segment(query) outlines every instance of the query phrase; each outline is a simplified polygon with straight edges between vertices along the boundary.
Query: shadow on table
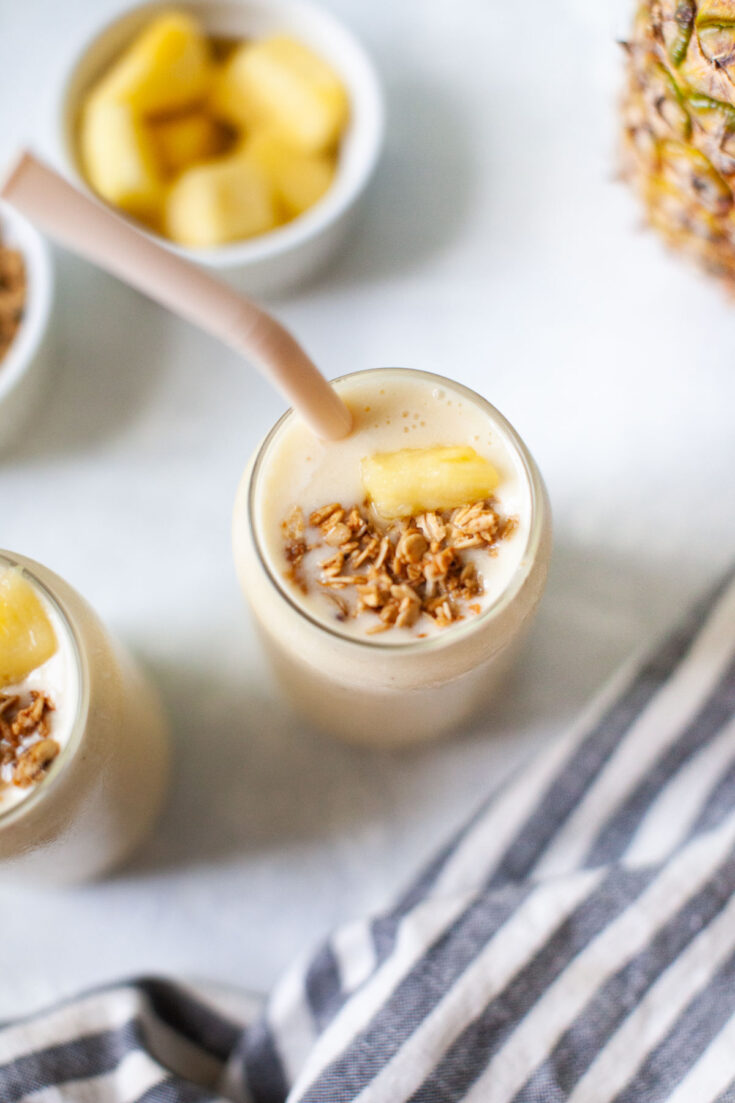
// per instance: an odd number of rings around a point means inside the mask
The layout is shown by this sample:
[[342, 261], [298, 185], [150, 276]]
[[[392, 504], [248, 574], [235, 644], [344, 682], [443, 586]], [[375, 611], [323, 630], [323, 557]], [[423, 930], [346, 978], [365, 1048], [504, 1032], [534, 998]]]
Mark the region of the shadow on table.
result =
[[159, 669], [153, 671], [164, 694], [175, 734], [174, 770], [170, 797], [161, 824], [151, 844], [120, 876], [146, 874], [163, 868], [202, 865], [255, 851], [262, 853], [316, 838], [338, 837], [376, 813], [370, 753], [329, 741], [302, 724], [269, 688], [267, 681], [237, 680], [227, 681], [210, 671]]
[[[700, 586], [699, 580], [644, 569], [639, 561], [562, 542], [556, 552], [545, 599], [524, 652], [506, 688], [459, 738], [395, 753], [354, 748], [322, 737], [307, 728], [262, 683], [227, 682], [207, 671], [158, 670], [159, 681], [168, 700], [176, 735], [176, 759], [171, 798], [160, 828], [149, 846], [120, 876], [136, 876], [233, 859], [248, 852], [269, 853], [319, 839], [334, 844], [350, 835], [356, 844], [379, 824], [383, 830], [412, 830], [431, 808], [431, 830], [442, 830], [434, 821], [437, 809], [447, 806], [447, 830], [462, 822], [524, 757], [562, 731], [606, 680], [633, 652], [651, 643], [682, 614]], [[425, 847], [429, 854], [437, 840], [429, 838]]]

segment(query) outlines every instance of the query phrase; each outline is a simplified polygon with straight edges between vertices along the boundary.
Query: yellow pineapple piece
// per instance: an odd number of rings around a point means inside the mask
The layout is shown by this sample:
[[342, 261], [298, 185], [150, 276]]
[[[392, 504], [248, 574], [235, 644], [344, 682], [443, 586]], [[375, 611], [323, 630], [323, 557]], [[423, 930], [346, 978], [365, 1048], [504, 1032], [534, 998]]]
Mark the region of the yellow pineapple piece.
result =
[[249, 44], [243, 44], [235, 49], [223, 63], [215, 66], [207, 106], [213, 116], [239, 132], [247, 132], [267, 122], [258, 103], [253, 101], [244, 81], [240, 77], [241, 56], [245, 50], [249, 48]]
[[334, 157], [328, 154], [313, 154], [301, 152], [283, 141], [277, 132], [262, 128], [257, 130], [249, 137], [244, 148], [245, 156], [255, 162], [271, 179], [278, 199], [286, 216], [290, 219], [301, 214], [316, 203], [328, 190], [334, 179], [336, 166]]
[[82, 116], [80, 134], [80, 150], [84, 172], [93, 189], [104, 199], [136, 217], [154, 219], [161, 209], [164, 196], [164, 186], [153, 143], [144, 123], [137, 119], [128, 106], [94, 94], [87, 103]]
[[98, 86], [99, 94], [126, 104], [140, 116], [179, 111], [202, 101], [208, 95], [212, 74], [212, 65], [209, 44], [195, 20], [182, 12], [170, 11], [153, 19], [107, 72]]
[[151, 123], [151, 134], [160, 162], [170, 175], [175, 175], [183, 170], [203, 161], [210, 159], [222, 152], [224, 144], [222, 129], [211, 116], [201, 110], [200, 110]]
[[489, 497], [498, 485], [499, 475], [493, 465], [469, 446], [438, 447], [420, 449], [405, 449], [388, 453], [378, 453], [362, 460], [361, 469], [364, 490], [380, 514], [387, 519], [418, 515], [429, 510], [449, 509], [473, 503]]
[[348, 94], [340, 78], [331, 66], [304, 44], [286, 35], [274, 35], [239, 47], [223, 66], [214, 83], [213, 110], [234, 125], [247, 128], [263, 123], [276, 127], [289, 143], [307, 152], [319, 152], [334, 147], [347, 123], [349, 112]]
[[53, 627], [34, 588], [15, 567], [0, 570], [0, 688], [18, 683], [55, 653], [58, 645]]
[[241, 155], [231, 156], [186, 170], [171, 187], [166, 204], [165, 230], [174, 241], [186, 246], [207, 248], [250, 237], [270, 230], [278, 224], [278, 212], [272, 186], [263, 172]]

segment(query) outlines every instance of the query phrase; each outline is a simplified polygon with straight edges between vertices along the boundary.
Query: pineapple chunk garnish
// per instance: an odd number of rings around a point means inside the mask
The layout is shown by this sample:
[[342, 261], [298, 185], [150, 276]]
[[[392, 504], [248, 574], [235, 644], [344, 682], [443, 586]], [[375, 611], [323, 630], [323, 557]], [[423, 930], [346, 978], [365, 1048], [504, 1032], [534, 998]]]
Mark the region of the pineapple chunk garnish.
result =
[[482, 500], [492, 495], [499, 482], [499, 476], [494, 466], [469, 446], [441, 446], [422, 449], [405, 449], [393, 452], [375, 454], [362, 460], [361, 469], [363, 488], [379, 514], [387, 519], [415, 516], [430, 510], [450, 509]]
[[180, 111], [203, 101], [209, 92], [213, 69], [208, 41], [195, 21], [184, 13], [173, 11], [157, 17], [143, 30], [107, 73], [97, 88], [98, 94], [126, 104], [139, 115], [151, 115]]
[[151, 134], [159, 160], [166, 172], [172, 176], [203, 161], [209, 160], [223, 151], [223, 135], [222, 130], [211, 116], [199, 110], [151, 123]]
[[226, 63], [215, 80], [212, 109], [236, 126], [250, 128], [261, 123], [276, 127], [290, 144], [306, 152], [320, 152], [335, 146], [348, 119], [349, 101], [345, 86], [331, 66], [304, 44], [286, 35], [276, 35], [238, 47]]
[[186, 170], [171, 187], [166, 204], [166, 229], [171, 239], [187, 247], [213, 247], [268, 231], [278, 224], [278, 212], [272, 186], [260, 169], [240, 154]]
[[244, 155], [260, 167], [272, 181], [276, 195], [286, 217], [291, 218], [300, 215], [322, 198], [333, 182], [335, 173], [335, 159], [332, 155], [303, 153], [284, 141], [277, 132], [266, 128], [259, 128], [251, 135], [244, 148]]
[[22, 681], [29, 673], [48, 660], [57, 650], [57, 642], [53, 627], [33, 587], [16, 568], [0, 569], [0, 688]]
[[136, 217], [154, 221], [163, 206], [164, 186], [152, 139], [144, 123], [136, 118], [129, 106], [94, 94], [87, 103], [82, 116], [80, 134], [80, 151], [86, 176], [95, 191], [104, 199]]

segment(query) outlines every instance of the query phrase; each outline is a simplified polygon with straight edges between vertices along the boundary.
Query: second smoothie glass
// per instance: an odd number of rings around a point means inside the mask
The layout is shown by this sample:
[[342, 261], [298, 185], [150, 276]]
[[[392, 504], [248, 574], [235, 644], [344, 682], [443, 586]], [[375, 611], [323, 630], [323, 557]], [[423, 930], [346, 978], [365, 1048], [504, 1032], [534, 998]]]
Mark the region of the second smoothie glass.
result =
[[69, 584], [39, 563], [9, 552], [0, 552], [0, 566], [18, 569], [54, 610], [73, 661], [74, 720], [71, 735], [45, 779], [19, 803], [0, 813], [0, 877], [52, 883], [72, 883], [98, 876], [126, 859], [148, 833], [161, 807], [169, 772], [168, 728], [158, 698], [130, 656], [112, 639], [91, 607]]
[[387, 644], [372, 636], [356, 640], [314, 618], [298, 603], [264, 553], [256, 506], [257, 488], [268, 463], [271, 446], [295, 414], [289, 410], [271, 430], [245, 472], [236, 497], [233, 532], [235, 560], [239, 579], [280, 685], [299, 715], [318, 727], [347, 740], [376, 745], [397, 746], [434, 738], [457, 727], [489, 698], [507, 672], [544, 589], [551, 546], [551, 523], [547, 494], [537, 466], [518, 434], [494, 407], [467, 388], [439, 376], [399, 368], [356, 373], [334, 382], [338, 391], [345, 380], [372, 377], [376, 387], [403, 373], [425, 379], [482, 408], [494, 430], [503, 434], [518, 460], [527, 482], [531, 513], [527, 541], [518, 567], [502, 594], [476, 617], [451, 627], [440, 635], [399, 644]]

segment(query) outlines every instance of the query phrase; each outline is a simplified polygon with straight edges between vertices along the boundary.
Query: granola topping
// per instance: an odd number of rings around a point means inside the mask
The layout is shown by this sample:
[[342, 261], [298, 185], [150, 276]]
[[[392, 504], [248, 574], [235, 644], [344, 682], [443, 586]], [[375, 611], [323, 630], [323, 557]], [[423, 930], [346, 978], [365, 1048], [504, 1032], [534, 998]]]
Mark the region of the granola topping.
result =
[[[339, 621], [370, 614], [366, 635], [376, 635], [394, 627], [412, 629], [420, 627], [423, 618], [441, 630], [482, 610], [477, 598], [484, 592], [482, 575], [477, 566], [477, 552], [495, 558], [500, 543], [511, 538], [518, 526], [518, 518], [503, 516], [494, 497], [455, 509], [427, 513], [388, 524], [381, 522], [367, 502], [346, 508], [336, 501], [311, 512], [307, 522], [300, 507], [294, 507], [282, 523], [286, 577], [306, 595], [314, 582], [329, 600]], [[314, 554], [315, 571], [306, 570], [306, 560]], [[424, 638], [424, 632], [415, 632], [417, 638]]]
[[3, 788], [10, 786], [27, 789], [41, 781], [60, 750], [60, 745], [50, 734], [50, 715], [56, 708], [48, 694], [33, 689], [29, 693], [0, 693], [0, 798]]

